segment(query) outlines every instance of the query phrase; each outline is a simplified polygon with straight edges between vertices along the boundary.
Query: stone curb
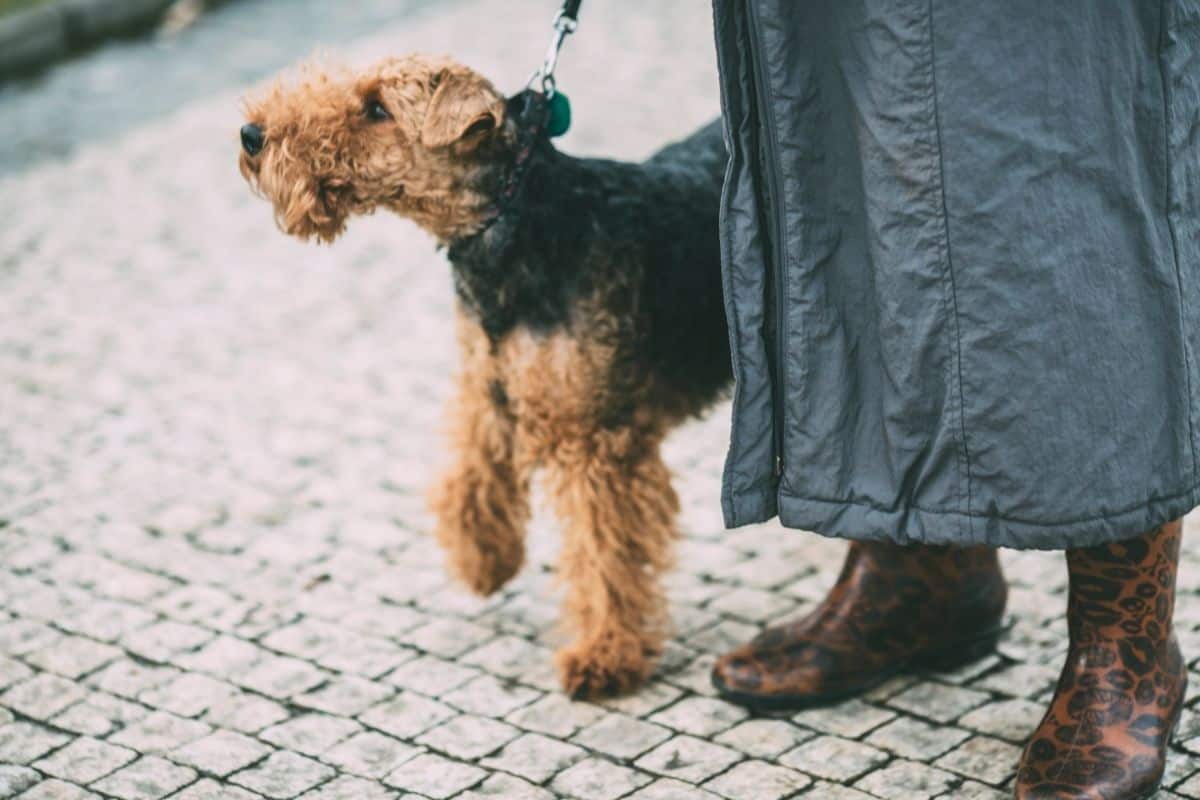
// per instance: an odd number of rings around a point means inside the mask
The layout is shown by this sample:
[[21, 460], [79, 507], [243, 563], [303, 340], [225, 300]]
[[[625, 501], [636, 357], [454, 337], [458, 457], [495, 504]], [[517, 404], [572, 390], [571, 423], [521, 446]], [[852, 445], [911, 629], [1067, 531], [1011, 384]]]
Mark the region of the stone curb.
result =
[[53, 3], [37, 6], [0, 17], [0, 81], [44, 67], [74, 52], [115, 36], [127, 35], [143, 30], [157, 22], [174, 0], [60, 0]]

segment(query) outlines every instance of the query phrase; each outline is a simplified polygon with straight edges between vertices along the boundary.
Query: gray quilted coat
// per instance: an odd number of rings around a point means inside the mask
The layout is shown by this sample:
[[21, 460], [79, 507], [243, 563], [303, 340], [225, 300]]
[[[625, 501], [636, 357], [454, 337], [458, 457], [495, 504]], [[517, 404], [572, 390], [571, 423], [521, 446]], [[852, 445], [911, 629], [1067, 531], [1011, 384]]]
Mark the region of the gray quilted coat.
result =
[[723, 268], [736, 380], [733, 427], [721, 497], [731, 527], [778, 516], [784, 525], [848, 538], [1038, 548], [1078, 547], [1136, 535], [1197, 506], [1200, 359], [1200, 0], [713, 0], [730, 164], [722, 203]]

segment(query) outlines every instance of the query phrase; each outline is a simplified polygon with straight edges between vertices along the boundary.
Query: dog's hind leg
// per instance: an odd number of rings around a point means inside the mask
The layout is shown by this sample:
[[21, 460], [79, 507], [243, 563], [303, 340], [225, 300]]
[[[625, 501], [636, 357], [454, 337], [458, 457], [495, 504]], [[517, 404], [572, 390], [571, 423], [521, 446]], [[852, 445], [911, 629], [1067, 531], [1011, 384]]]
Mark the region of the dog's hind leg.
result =
[[450, 416], [452, 464], [430, 493], [430, 506], [436, 518], [436, 534], [453, 572], [478, 594], [487, 595], [497, 590], [519, 571], [524, 559], [524, 533], [530, 515], [528, 470], [518, 465], [514, 450], [514, 420], [509, 410], [489, 340], [473, 321], [459, 315], [459, 341], [462, 360], [457, 389]]
[[556, 655], [563, 688], [573, 696], [593, 696], [620, 693], [636, 687], [649, 675], [665, 634], [665, 600], [658, 576], [669, 565], [679, 503], [658, 450], [662, 434], [621, 428], [597, 430], [581, 439], [558, 442], [547, 465], [553, 498], [566, 530], [559, 572], [567, 587], [565, 613], [576, 639]]

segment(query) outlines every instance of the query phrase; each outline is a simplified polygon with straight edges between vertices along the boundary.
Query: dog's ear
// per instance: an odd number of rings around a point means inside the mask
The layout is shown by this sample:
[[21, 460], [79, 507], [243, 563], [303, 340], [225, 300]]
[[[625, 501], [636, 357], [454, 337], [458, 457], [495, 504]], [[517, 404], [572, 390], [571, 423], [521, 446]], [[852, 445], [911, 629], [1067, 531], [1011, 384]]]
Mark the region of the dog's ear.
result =
[[501, 122], [504, 110], [504, 100], [488, 81], [471, 71], [446, 70], [439, 74], [437, 85], [426, 112], [421, 132], [421, 142], [428, 147], [441, 147], [495, 129]]

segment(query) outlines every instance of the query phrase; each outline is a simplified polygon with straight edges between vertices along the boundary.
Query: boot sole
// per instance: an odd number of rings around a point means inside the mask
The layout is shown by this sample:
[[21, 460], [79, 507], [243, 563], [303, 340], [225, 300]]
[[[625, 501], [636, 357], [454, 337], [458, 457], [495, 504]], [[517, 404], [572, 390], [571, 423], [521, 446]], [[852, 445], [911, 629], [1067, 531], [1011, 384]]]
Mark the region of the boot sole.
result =
[[1008, 625], [1002, 624], [984, 633], [929, 652], [918, 654], [887, 669], [856, 685], [818, 694], [787, 694], [761, 695], [740, 691], [727, 686], [714, 674], [711, 682], [721, 698], [755, 711], [796, 711], [831, 705], [861, 694], [896, 676], [911, 673], [952, 671], [979, 660], [995, 650], [1000, 638], [1008, 629]]

